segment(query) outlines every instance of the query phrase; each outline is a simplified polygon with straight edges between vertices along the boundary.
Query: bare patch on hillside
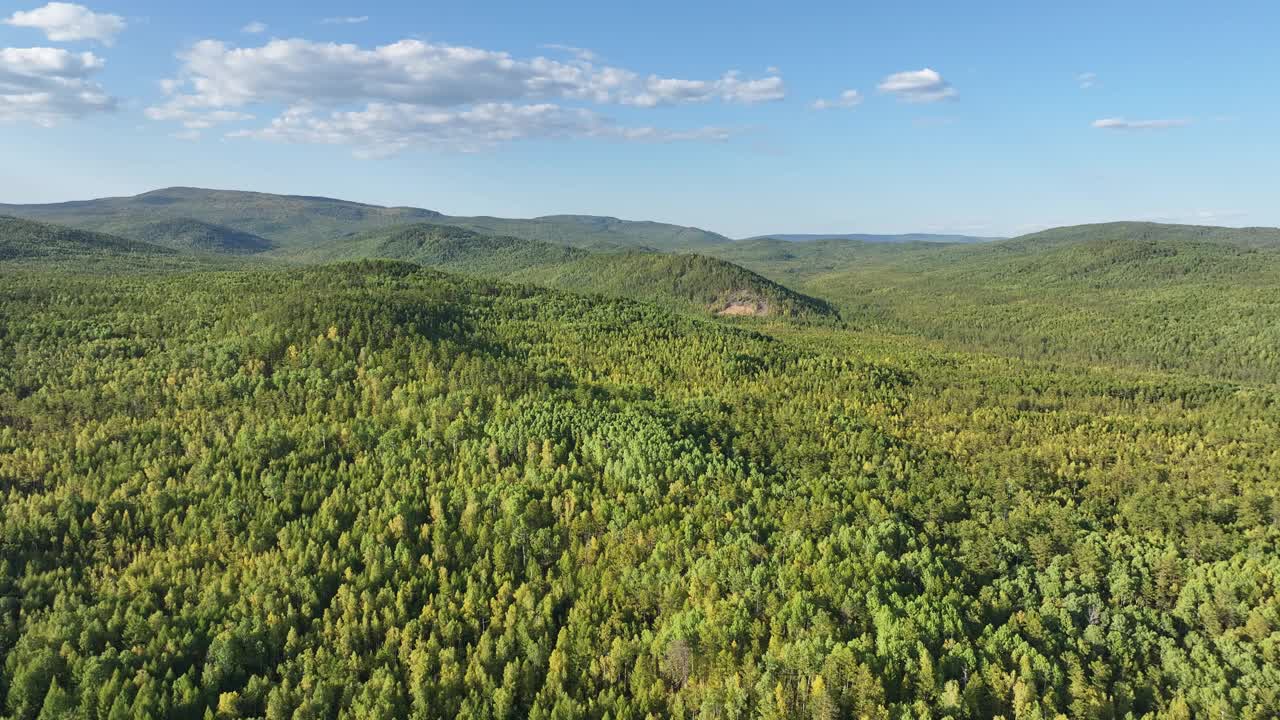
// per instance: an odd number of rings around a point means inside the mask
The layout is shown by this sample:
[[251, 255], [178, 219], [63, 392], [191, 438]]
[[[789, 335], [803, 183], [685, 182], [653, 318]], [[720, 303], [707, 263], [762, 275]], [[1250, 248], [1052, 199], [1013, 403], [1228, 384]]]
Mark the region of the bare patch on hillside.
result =
[[735, 301], [729, 303], [715, 314], [721, 316], [760, 316], [767, 315], [771, 312], [769, 306], [765, 303], [757, 301]]

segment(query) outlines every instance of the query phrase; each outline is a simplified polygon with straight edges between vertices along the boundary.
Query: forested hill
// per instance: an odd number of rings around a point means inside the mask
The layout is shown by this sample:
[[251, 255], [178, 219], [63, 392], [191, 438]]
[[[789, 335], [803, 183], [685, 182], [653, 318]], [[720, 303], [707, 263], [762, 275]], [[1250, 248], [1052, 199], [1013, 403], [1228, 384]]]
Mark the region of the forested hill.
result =
[[10, 718], [770, 718], [1272, 718], [1280, 715], [1280, 465], [1275, 390], [1153, 373], [1083, 370], [935, 350], [875, 333], [810, 325], [745, 329], [667, 312], [652, 305], [447, 276], [408, 263], [366, 262], [275, 271], [111, 275], [5, 269], [0, 289], [0, 681], [0, 712]]
[[725, 316], [774, 316], [817, 319], [838, 319], [838, 313], [829, 303], [794, 291], [737, 265], [719, 259], [693, 254], [633, 253], [611, 254], [602, 253], [586, 256], [573, 262], [533, 269], [513, 274], [511, 278], [581, 292], [592, 292], [641, 300], [668, 298], [693, 309]]
[[121, 236], [176, 249], [207, 253], [226, 254], [251, 254], [269, 251], [275, 246], [271, 241], [250, 233], [219, 225], [188, 218], [132, 222], [112, 222], [104, 226], [108, 231]]
[[13, 217], [0, 215], [0, 260], [49, 259], [77, 260], [87, 262], [100, 258], [111, 256], [150, 255], [171, 255], [175, 253], [172, 249], [102, 233], [85, 231], [52, 224], [35, 222]]
[[1259, 227], [1239, 228], [1170, 224], [1147, 222], [1113, 222], [1059, 227], [1021, 236], [1004, 244], [1011, 247], [1034, 244], [1039, 246], [1106, 241], [1148, 242], [1173, 244], [1194, 243], [1237, 245], [1247, 247], [1280, 247], [1280, 228]]
[[976, 247], [953, 248], [936, 256], [936, 268], [952, 276], [968, 278], [987, 288], [1008, 281], [1126, 289], [1166, 287], [1181, 283], [1228, 283], [1241, 285], [1280, 284], [1280, 230], [1219, 228], [1141, 223], [1116, 223], [1059, 228]]
[[378, 258], [408, 261], [440, 269], [481, 275], [500, 276], [532, 267], [573, 261], [586, 255], [586, 251], [566, 246], [506, 236], [492, 236], [452, 226], [429, 223], [405, 225], [346, 236], [285, 256], [309, 262], [330, 262], [340, 260]]
[[158, 221], [194, 220], [252, 234], [282, 246], [314, 243], [356, 230], [402, 224], [441, 217], [437, 212], [412, 208], [390, 208], [327, 198], [179, 187], [173, 187], [132, 196], [40, 205], [0, 205], [1, 213], [92, 229], [111, 227], [138, 227]]
[[1280, 382], [1280, 326], [1275, 320], [1280, 301], [1280, 230], [1265, 228], [1240, 229], [1142, 223], [1113, 223], [1058, 228], [1004, 241], [969, 245], [881, 244], [831, 240], [806, 243], [765, 240], [744, 242], [716, 251], [718, 255], [807, 294], [832, 302], [849, 324], [926, 337], [956, 348], [976, 349], [1014, 356], [1137, 368], [1176, 369], [1237, 380]]
[[491, 234], [510, 235], [531, 239], [597, 249], [653, 249], [665, 251], [699, 251], [732, 243], [730, 239], [720, 234], [696, 228], [649, 221], [629, 221], [611, 217], [572, 215], [553, 215], [524, 220], [483, 217], [468, 218], [460, 217], [446, 218], [445, 222]]
[[754, 236], [745, 240], [754, 240], [773, 239], [794, 242], [809, 242], [821, 240], [849, 240], [872, 243], [913, 243], [917, 242], [940, 243], [973, 243], [994, 241], [1002, 238], [951, 234], [917, 233], [893, 234], [838, 233], [776, 233]]
[[285, 254], [292, 259], [313, 262], [375, 258], [409, 261], [437, 269], [598, 294], [635, 299], [699, 313], [817, 319], [835, 319], [838, 315], [829, 304], [796, 292], [724, 260], [697, 255], [630, 252], [591, 252], [568, 246], [518, 238], [486, 235], [456, 227], [426, 223], [379, 230], [339, 238], [306, 251]]
[[653, 222], [629, 221], [606, 217], [566, 215], [524, 219], [485, 217], [449, 217], [437, 211], [405, 207], [385, 207], [321, 197], [281, 195], [252, 192], [175, 187], [124, 197], [39, 205], [0, 205], [0, 213], [95, 230], [117, 229], [127, 233], [127, 228], [162, 220], [196, 220], [257, 236], [283, 248], [305, 248], [342, 235], [423, 221], [461, 227], [491, 236], [507, 236], [571, 246], [618, 249], [623, 248], [690, 249], [730, 242], [726, 237], [699, 229]]

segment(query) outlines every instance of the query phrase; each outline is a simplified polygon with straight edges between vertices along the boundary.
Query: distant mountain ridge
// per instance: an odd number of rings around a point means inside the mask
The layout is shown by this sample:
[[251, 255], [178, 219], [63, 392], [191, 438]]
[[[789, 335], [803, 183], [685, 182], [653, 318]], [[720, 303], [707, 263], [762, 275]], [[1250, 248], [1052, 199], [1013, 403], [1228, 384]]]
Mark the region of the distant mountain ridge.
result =
[[[420, 222], [459, 227], [488, 235], [505, 236], [592, 249], [639, 249], [681, 250], [732, 243], [728, 237], [702, 229], [649, 221], [631, 221], [610, 217], [574, 215], [554, 215], [525, 219], [449, 216], [434, 210], [409, 207], [387, 207], [323, 197], [181, 187], [172, 187], [130, 196], [47, 204], [0, 205], [0, 213], [96, 231], [114, 228], [127, 235], [131, 228], [161, 221], [193, 221], [259, 237], [271, 246], [284, 249], [317, 246], [335, 237]], [[168, 240], [160, 244], [177, 244], [179, 240]], [[148, 240], [160, 242], [153, 234]]]
[[346, 236], [284, 257], [305, 262], [326, 262], [361, 259], [383, 259], [407, 261], [448, 272], [457, 272], [578, 292], [631, 298], [703, 313], [835, 320], [839, 316], [828, 303], [796, 292], [730, 262], [704, 255], [636, 251], [590, 251], [575, 247], [515, 237], [484, 234], [456, 226], [421, 223]]
[[997, 241], [1005, 238], [951, 234], [912, 233], [898, 234], [831, 233], [817, 233], [799, 234], [777, 233], [753, 236], [742, 240], [747, 241], [773, 239], [797, 242], [807, 242], [823, 240], [852, 240], [873, 243], [909, 243], [918, 242], [941, 243], [975, 243]]

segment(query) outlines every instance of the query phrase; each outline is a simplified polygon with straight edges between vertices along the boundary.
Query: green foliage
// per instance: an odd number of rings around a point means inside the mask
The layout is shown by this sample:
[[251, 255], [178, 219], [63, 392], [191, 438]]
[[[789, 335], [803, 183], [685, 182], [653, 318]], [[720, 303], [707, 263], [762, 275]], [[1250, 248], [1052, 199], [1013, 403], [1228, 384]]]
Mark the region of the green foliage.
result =
[[731, 315], [770, 316], [836, 319], [838, 315], [827, 302], [798, 293], [732, 263], [701, 255], [630, 252], [618, 254], [592, 254], [572, 262], [514, 273], [509, 278], [563, 289], [650, 301], [666, 300], [676, 306], [703, 312]]
[[745, 315], [821, 319], [835, 319], [838, 315], [827, 303], [795, 292], [731, 263], [706, 256], [632, 252], [623, 253], [591, 252], [567, 246], [517, 238], [484, 235], [460, 228], [431, 224], [416, 224], [340, 238], [313, 249], [290, 255], [292, 259], [309, 262], [375, 258], [408, 261], [438, 269], [589, 293], [643, 300], [697, 313], [738, 312]]
[[310, 262], [376, 258], [407, 261], [439, 269], [482, 275], [504, 275], [533, 267], [569, 262], [585, 256], [587, 252], [566, 246], [508, 237], [485, 235], [452, 226], [422, 223], [343, 237], [291, 256], [295, 259]]
[[1276, 388], [1148, 372], [1052, 367], [1014, 359], [936, 351], [894, 336], [810, 325], [739, 327], [637, 304], [444, 275], [406, 263], [363, 262], [275, 271], [94, 274], [6, 268], [0, 298], [0, 694], [7, 717], [469, 717], [535, 718], [756, 717], [1273, 717], [1280, 713], [1280, 459]]
[[[728, 243], [728, 238], [702, 230], [653, 222], [634, 222], [605, 217], [564, 215], [527, 219], [446, 216], [436, 211], [403, 207], [390, 208], [327, 198], [176, 187], [148, 192], [137, 196], [41, 205], [0, 205], [0, 213], [94, 230], [118, 231], [130, 237], [146, 231], [145, 226], [160, 221], [188, 223], [197, 222], [220, 226], [212, 243], [225, 243], [235, 252], [244, 252], [244, 238], [216, 239], [229, 229], [254, 236], [283, 248], [309, 248], [339, 236], [420, 222], [457, 226], [488, 236], [505, 236], [569, 246], [618, 249], [625, 248], [694, 249]], [[195, 233], [195, 238], [208, 243], [208, 233]]]
[[732, 242], [723, 235], [695, 228], [648, 221], [628, 221], [610, 217], [574, 215], [554, 215], [528, 219], [509, 219], [486, 217], [446, 217], [440, 221], [486, 234], [515, 236], [531, 240], [595, 249], [647, 249], [667, 251], [703, 251], [709, 248], [727, 246]]
[[174, 249], [208, 253], [245, 254], [264, 252], [273, 248], [273, 244], [264, 238], [231, 228], [186, 218], [133, 222], [107, 223], [102, 229], [120, 236]]
[[850, 324], [912, 333], [957, 347], [987, 350], [1019, 357], [1187, 371], [1240, 380], [1275, 382], [1280, 379], [1280, 324], [1274, 322], [1280, 303], [1280, 230], [1157, 225], [1149, 223], [1113, 223], [1051, 230], [1011, 240], [975, 245], [877, 245], [850, 242], [790, 243], [759, 241], [735, 246], [720, 255], [798, 290], [832, 301]]
[[75, 259], [86, 262], [106, 256], [156, 255], [172, 255], [172, 250], [147, 243], [130, 240], [102, 233], [90, 232], [0, 215], [0, 261], [39, 259]]

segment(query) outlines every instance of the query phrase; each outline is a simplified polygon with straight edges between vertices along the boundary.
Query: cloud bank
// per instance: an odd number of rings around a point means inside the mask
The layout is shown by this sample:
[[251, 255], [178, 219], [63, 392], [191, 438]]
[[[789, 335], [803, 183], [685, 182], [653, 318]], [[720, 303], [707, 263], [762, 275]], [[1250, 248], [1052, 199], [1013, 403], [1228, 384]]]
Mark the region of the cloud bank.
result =
[[239, 112], [253, 106], [278, 105], [285, 109], [266, 127], [236, 131], [238, 136], [376, 148], [376, 155], [415, 146], [451, 147], [468, 150], [519, 139], [574, 136], [607, 137], [620, 140], [691, 140], [724, 139], [724, 129], [666, 130], [654, 127], [623, 127], [587, 106], [609, 105], [649, 108], [716, 102], [751, 105], [785, 98], [785, 84], [777, 73], [751, 79], [733, 70], [711, 79], [670, 78], [597, 63], [591, 53], [574, 48], [572, 59], [518, 58], [504, 52], [410, 39], [372, 48], [300, 39], [275, 39], [259, 47], [238, 48], [216, 40], [201, 40], [182, 53], [179, 76], [166, 84], [170, 98], [146, 111], [152, 119], [215, 124], [214, 113]]

